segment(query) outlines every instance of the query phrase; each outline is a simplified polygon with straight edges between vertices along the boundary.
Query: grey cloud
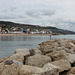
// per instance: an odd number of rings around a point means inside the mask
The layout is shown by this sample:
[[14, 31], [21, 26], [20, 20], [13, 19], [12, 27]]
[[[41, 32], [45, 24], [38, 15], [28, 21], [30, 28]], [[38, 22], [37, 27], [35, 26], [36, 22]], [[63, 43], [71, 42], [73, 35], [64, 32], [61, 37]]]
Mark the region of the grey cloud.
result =
[[49, 16], [51, 16], [55, 14], [55, 10], [49, 9], [44, 10], [42, 11], [42, 15]]
[[0, 12], [1, 13], [6, 13], [4, 14], [8, 13], [9, 16], [10, 13], [14, 13], [16, 11], [16, 7], [12, 7], [7, 9], [2, 9]]
[[0, 14], [0, 19], [22, 19], [26, 17], [19, 15], [9, 14], [11, 15], [3, 15], [1, 16]]
[[11, 7], [9, 11], [14, 12], [16, 9], [16, 7]]
[[49, 16], [49, 17], [55, 14], [55, 10], [49, 9], [37, 9], [39, 10], [34, 9], [32, 10], [28, 10], [26, 13], [26, 15], [33, 17], [38, 18], [45, 16]]
[[40, 16], [40, 12], [39, 12], [36, 10], [30, 10], [26, 12], [26, 15], [33, 17], [39, 18]]

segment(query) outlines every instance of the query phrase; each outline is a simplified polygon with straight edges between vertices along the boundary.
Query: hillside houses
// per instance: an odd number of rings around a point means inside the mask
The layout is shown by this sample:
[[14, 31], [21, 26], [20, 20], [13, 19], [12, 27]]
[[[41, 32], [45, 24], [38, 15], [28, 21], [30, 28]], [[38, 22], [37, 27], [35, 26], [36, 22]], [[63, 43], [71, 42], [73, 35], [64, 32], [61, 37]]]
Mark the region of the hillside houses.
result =
[[52, 31], [47, 30], [43, 30], [35, 29], [30, 29], [26, 28], [28, 29], [24, 28], [16, 27], [11, 27], [10, 29], [6, 28], [1, 28], [0, 26], [0, 34], [47, 34], [51, 32]]

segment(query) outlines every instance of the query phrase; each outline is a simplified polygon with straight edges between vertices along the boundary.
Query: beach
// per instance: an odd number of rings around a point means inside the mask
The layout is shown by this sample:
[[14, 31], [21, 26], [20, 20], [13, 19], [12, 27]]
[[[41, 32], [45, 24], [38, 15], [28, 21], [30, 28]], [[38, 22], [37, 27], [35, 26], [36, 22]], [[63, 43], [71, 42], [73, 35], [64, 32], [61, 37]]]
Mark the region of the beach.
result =
[[47, 35], [51, 35], [49, 34], [0, 34], [0, 36], [40, 36]]

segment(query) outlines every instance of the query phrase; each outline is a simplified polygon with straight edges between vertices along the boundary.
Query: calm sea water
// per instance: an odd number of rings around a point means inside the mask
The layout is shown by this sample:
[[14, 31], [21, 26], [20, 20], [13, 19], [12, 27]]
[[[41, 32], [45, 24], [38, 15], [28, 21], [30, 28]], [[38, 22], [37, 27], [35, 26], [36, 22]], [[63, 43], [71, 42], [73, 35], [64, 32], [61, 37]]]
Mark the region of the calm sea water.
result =
[[[31, 49], [36, 47], [40, 47], [39, 46], [38, 44], [42, 42], [50, 40], [50, 37], [48, 36], [0, 36], [0, 58], [6, 57], [12, 55], [14, 53], [15, 49], [22, 48], [26, 48]], [[55, 35], [57, 36], [52, 36], [52, 39], [64, 39], [65, 38], [70, 39], [74, 39], [75, 41], [75, 35]]]

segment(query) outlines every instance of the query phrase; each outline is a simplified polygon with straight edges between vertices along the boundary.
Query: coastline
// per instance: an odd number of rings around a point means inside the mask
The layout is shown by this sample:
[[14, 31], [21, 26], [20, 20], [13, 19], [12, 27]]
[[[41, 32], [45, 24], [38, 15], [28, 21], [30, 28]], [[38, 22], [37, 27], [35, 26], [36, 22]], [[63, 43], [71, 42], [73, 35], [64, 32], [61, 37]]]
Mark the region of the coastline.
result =
[[0, 36], [41, 36], [48, 35], [49, 36], [51, 34], [0, 34]]

